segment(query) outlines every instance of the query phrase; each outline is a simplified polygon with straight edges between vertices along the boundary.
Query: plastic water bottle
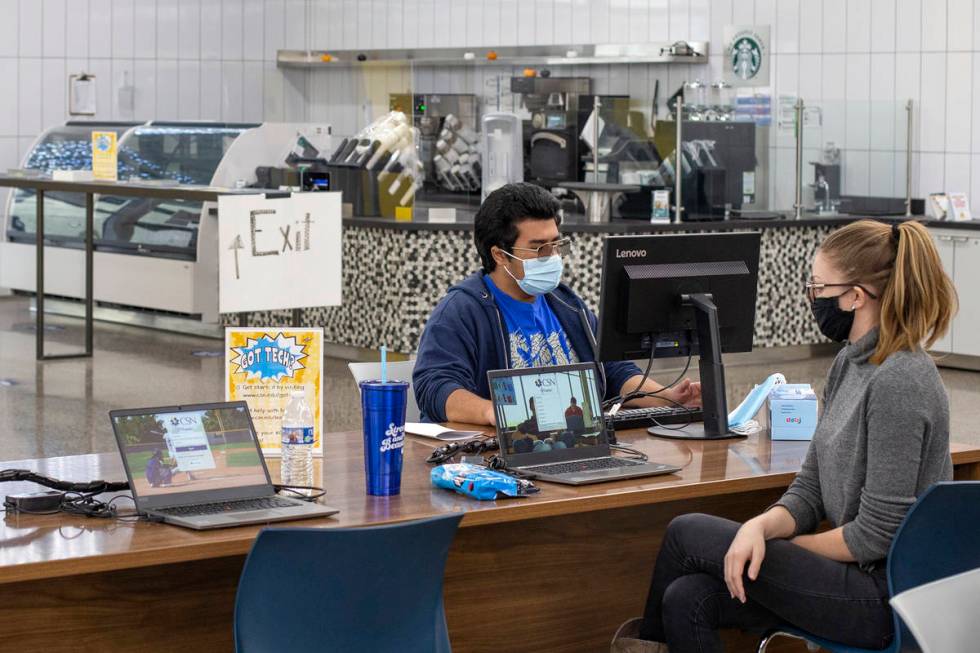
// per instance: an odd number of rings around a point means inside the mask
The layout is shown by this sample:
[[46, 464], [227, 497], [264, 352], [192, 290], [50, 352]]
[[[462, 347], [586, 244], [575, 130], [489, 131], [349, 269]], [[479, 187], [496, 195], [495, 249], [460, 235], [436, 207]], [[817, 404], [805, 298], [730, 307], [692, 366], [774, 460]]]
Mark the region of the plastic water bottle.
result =
[[313, 476], [314, 420], [312, 410], [303, 390], [293, 391], [282, 417], [281, 472], [281, 484], [293, 486], [313, 486]]

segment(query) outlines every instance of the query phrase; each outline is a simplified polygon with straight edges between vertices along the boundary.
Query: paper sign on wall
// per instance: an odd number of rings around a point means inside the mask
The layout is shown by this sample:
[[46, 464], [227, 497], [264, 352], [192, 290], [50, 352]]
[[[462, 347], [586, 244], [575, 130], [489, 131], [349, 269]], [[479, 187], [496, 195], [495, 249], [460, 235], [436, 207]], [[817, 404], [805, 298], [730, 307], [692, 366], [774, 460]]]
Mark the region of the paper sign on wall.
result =
[[117, 133], [112, 131], [92, 131], [92, 170], [94, 179], [117, 181]]
[[724, 80], [734, 86], [769, 86], [769, 58], [770, 26], [735, 26], [729, 25], [724, 28], [725, 57], [724, 70]]
[[293, 390], [303, 390], [314, 415], [314, 455], [322, 455], [323, 418], [322, 413], [322, 375], [323, 329], [317, 328], [257, 329], [227, 328], [225, 337], [226, 401], [246, 401], [264, 454], [280, 456], [282, 416]]
[[341, 300], [341, 263], [342, 257], [341, 194], [332, 192], [294, 193], [287, 197], [269, 198], [262, 195], [228, 195], [219, 197], [219, 311], [225, 313], [340, 305]]

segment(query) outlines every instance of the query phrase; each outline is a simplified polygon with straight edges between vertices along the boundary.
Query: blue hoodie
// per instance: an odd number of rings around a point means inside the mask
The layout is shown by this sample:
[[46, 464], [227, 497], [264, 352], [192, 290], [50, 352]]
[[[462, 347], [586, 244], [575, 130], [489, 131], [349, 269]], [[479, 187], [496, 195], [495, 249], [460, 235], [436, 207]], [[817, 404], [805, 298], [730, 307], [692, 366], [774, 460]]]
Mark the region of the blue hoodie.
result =
[[[504, 322], [491, 293], [483, 279], [484, 273], [478, 272], [452, 287], [432, 312], [421, 338], [413, 376], [413, 386], [423, 421], [446, 422], [446, 402], [451, 393], [461, 388], [488, 400], [490, 395], [487, 371], [509, 368], [509, 350]], [[578, 296], [562, 283], [546, 300], [562, 326], [570, 343], [581, 362], [594, 362], [593, 350], [581, 316], [584, 308], [593, 334], [597, 327], [596, 317]], [[604, 363], [605, 387], [600, 374], [599, 393], [608, 398], [616, 395], [627, 380], [642, 373], [634, 363], [627, 361]]]

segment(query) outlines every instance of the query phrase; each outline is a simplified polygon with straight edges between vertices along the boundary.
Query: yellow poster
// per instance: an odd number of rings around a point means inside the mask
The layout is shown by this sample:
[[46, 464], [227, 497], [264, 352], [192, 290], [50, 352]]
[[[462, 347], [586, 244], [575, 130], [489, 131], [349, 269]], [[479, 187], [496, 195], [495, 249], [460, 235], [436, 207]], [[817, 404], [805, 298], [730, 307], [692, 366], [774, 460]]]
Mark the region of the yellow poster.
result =
[[314, 416], [314, 455], [322, 456], [323, 417], [322, 412], [322, 371], [323, 331], [319, 328], [303, 328], [265, 329], [228, 327], [226, 331], [225, 345], [226, 397], [228, 401], [247, 401], [264, 455], [281, 455], [282, 416], [293, 391], [303, 389]]
[[94, 179], [117, 181], [117, 133], [110, 131], [104, 132], [92, 131], [92, 171]]

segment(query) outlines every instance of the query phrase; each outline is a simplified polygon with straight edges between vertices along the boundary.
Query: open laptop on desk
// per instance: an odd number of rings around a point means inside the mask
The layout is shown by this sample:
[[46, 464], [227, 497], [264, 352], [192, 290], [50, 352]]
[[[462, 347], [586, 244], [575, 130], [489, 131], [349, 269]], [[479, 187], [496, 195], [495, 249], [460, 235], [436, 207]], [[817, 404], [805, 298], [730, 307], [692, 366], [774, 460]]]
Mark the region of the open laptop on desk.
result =
[[245, 401], [181, 406], [110, 411], [110, 418], [138, 511], [166, 522], [194, 529], [207, 529], [332, 515], [339, 511], [324, 505], [278, 496], [274, 490]]
[[517, 370], [501, 370], [488, 372], [501, 455], [508, 469], [545, 481], [575, 485], [678, 472], [679, 467], [612, 456], [596, 382], [596, 369], [593, 363], [571, 365]]

